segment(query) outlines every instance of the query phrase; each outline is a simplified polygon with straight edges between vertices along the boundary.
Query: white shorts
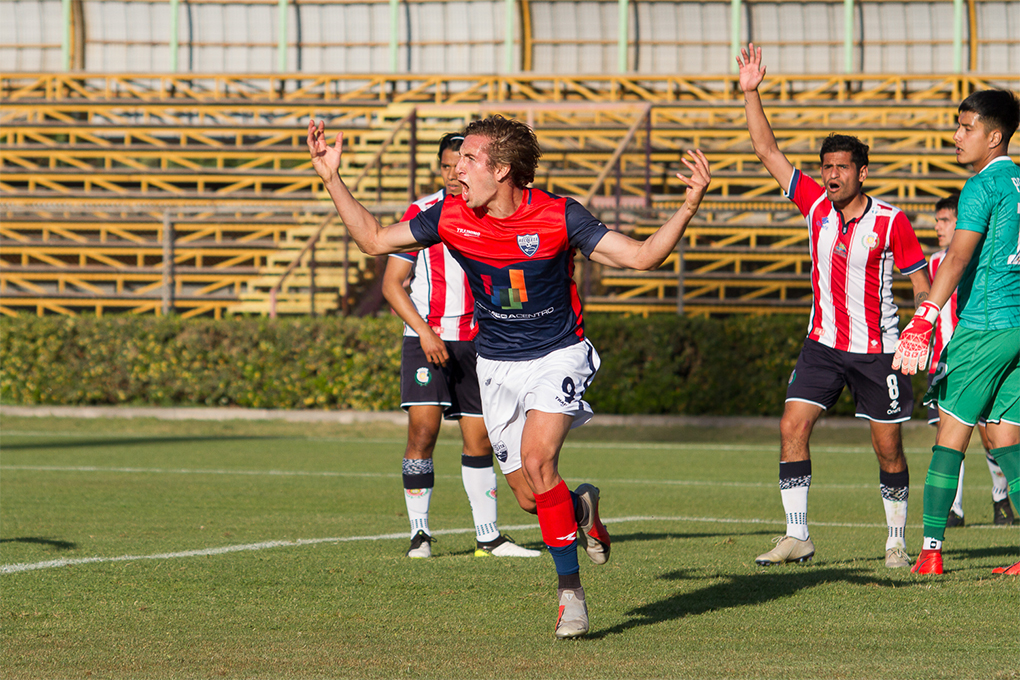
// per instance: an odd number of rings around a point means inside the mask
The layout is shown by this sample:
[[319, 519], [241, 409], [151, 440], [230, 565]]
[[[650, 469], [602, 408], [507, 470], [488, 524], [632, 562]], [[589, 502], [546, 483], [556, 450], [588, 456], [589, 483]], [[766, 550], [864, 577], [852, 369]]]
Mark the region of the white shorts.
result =
[[521, 442], [527, 411], [534, 410], [549, 413], [561, 413], [573, 416], [572, 428], [585, 424], [591, 419], [593, 412], [589, 404], [582, 399], [600, 365], [600, 357], [587, 338], [578, 344], [558, 350], [537, 359], [526, 361], [499, 361], [477, 357], [477, 371], [482, 401], [482, 409], [489, 438], [503, 474], [509, 474], [521, 468]]

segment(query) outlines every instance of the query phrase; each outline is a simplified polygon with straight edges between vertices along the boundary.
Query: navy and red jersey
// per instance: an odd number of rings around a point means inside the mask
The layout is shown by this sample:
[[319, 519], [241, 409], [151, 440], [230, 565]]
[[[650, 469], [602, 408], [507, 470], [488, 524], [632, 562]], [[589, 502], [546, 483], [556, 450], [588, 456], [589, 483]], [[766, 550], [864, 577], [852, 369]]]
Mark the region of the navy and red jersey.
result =
[[588, 257], [609, 229], [573, 199], [556, 196], [538, 189], [525, 189], [522, 203], [512, 216], [501, 219], [486, 214], [479, 218], [460, 196], [451, 196], [410, 220], [411, 235], [424, 246], [442, 242], [448, 247], [466, 273], [475, 299], [475, 317], [480, 329], [475, 341], [478, 354], [486, 359], [516, 361], [531, 360], [584, 340], [582, 309], [573, 276], [573, 259], [575, 248]]

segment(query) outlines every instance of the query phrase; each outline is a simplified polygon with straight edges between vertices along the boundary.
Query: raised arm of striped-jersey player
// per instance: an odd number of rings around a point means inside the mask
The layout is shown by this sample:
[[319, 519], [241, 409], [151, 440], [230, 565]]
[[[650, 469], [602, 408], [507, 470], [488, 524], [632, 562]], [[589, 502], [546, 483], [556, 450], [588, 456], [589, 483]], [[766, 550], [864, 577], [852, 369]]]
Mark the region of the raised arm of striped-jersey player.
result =
[[693, 161], [680, 159], [692, 171], [689, 178], [680, 173], [676, 176], [687, 186], [685, 200], [682, 205], [665, 224], [644, 241], [639, 241], [618, 232], [610, 231], [599, 242], [592, 252], [590, 260], [618, 268], [628, 268], [647, 271], [658, 267], [675, 248], [698, 209], [711, 181], [711, 171], [706, 156], [699, 150], [688, 151]]
[[754, 152], [769, 172], [784, 191], [788, 190], [794, 167], [780, 149], [770, 124], [764, 111], [758, 88], [766, 73], [766, 69], [761, 59], [761, 48], [755, 48], [753, 43], [749, 43], [747, 49], [742, 48], [737, 60], [739, 67], [739, 84], [745, 99], [745, 114]]
[[421, 247], [413, 238], [407, 222], [401, 222], [383, 228], [377, 219], [355, 199], [339, 175], [343, 138], [342, 133], [337, 133], [334, 144], [330, 146], [326, 141], [323, 122], [309, 120], [307, 143], [314, 169], [322, 180], [346, 228], [361, 250], [367, 255], [376, 256], [392, 253], [414, 251]]

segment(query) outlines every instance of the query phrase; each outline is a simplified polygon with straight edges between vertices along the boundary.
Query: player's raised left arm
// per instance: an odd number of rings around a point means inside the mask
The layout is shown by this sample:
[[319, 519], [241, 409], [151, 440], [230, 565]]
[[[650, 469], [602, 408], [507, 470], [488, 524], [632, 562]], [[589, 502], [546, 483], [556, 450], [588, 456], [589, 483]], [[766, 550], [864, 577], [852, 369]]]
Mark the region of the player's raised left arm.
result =
[[326, 140], [323, 123], [309, 120], [307, 143], [314, 168], [321, 179], [350, 235], [365, 254], [375, 256], [420, 248], [405, 221], [383, 228], [376, 217], [355, 199], [339, 174], [343, 142], [343, 133], [337, 133], [334, 144], [330, 145]]
[[669, 220], [645, 241], [639, 241], [618, 232], [609, 232], [600, 241], [592, 252], [590, 260], [613, 267], [649, 270], [658, 267], [675, 248], [698, 209], [711, 181], [711, 171], [706, 156], [699, 150], [688, 151], [693, 160], [681, 159], [691, 172], [690, 178], [678, 173], [676, 177], [687, 185], [684, 203]]

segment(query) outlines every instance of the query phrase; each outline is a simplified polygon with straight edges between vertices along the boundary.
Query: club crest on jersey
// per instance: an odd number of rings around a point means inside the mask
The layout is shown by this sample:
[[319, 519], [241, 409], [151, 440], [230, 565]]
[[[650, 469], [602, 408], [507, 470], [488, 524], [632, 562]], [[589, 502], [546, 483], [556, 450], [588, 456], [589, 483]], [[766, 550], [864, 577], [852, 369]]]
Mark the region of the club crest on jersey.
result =
[[423, 386], [428, 385], [431, 380], [431, 373], [428, 367], [421, 367], [416, 370], [415, 375], [415, 380], [419, 385]]
[[508, 450], [505, 444], [501, 441], [497, 441], [493, 446], [494, 452], [498, 460], [503, 463], [507, 462], [508, 454]]
[[878, 236], [873, 232], [867, 234], [862, 238], [862, 242], [864, 246], [871, 250], [875, 249], [878, 243]]
[[536, 233], [532, 234], [523, 234], [517, 235], [517, 242], [522, 252], [529, 258], [533, 256], [537, 251], [539, 247], [539, 235]]

